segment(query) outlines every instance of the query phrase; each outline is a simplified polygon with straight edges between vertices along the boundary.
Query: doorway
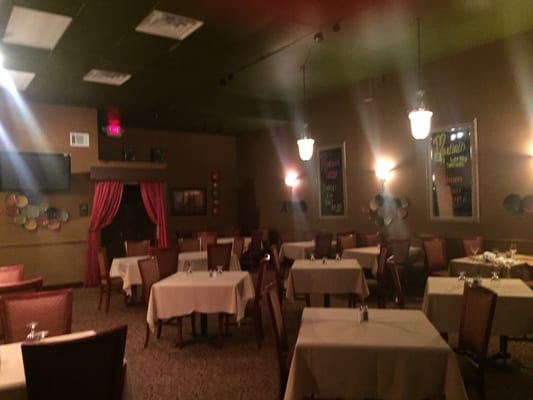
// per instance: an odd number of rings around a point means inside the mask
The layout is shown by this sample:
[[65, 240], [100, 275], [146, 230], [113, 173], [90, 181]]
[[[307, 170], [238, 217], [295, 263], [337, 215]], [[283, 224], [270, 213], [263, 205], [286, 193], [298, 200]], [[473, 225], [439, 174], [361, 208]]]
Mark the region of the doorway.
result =
[[117, 214], [111, 224], [101, 230], [101, 245], [107, 248], [108, 257], [110, 261], [115, 257], [121, 257], [125, 256], [124, 245], [124, 240], [150, 240], [151, 244], [155, 246], [156, 238], [156, 225], [150, 220], [143, 203], [139, 185], [124, 185], [121, 203]]

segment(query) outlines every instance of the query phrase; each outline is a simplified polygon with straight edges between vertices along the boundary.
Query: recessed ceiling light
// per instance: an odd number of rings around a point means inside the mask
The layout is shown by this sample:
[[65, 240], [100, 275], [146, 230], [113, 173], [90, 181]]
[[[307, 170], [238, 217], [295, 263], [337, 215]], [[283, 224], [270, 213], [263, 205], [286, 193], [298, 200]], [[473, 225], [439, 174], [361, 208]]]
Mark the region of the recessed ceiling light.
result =
[[[10, 79], [13, 84], [18, 91], [24, 91], [28, 86], [31, 82], [35, 76], [35, 73], [30, 72], [13, 70], [3, 69], [3, 70]], [[2, 86], [4, 86], [4, 80], [0, 79]]]
[[131, 75], [129, 74], [119, 72], [102, 70], [98, 69], [92, 69], [83, 77], [83, 81], [98, 83], [117, 86], [121, 85], [131, 78]]
[[73, 19], [67, 16], [45, 12], [23, 7], [14, 6], [11, 13], [3, 38], [3, 42], [13, 44], [31, 47], [49, 49], [53, 49]]
[[166, 37], [178, 40], [183, 40], [203, 25], [204, 22], [196, 19], [178, 15], [167, 12], [157, 10], [153, 10], [135, 29], [136, 31], [159, 36]]

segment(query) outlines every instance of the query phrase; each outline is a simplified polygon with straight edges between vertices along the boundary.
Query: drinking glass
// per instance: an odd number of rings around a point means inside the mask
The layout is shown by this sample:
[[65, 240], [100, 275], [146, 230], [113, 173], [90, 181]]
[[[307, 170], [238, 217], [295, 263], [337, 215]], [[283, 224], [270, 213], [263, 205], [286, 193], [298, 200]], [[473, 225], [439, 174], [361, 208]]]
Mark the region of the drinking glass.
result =
[[315, 261], [315, 258], [314, 253], [311, 253], [310, 256], [310, 261]]
[[464, 271], [459, 271], [458, 280], [461, 281], [465, 281], [466, 279], [466, 272]]
[[517, 252], [517, 247], [516, 243], [511, 243], [509, 249], [511, 257], [511, 258], [515, 258], [514, 257]]
[[30, 328], [30, 332], [28, 334], [26, 338], [27, 341], [33, 341], [37, 340], [37, 337], [35, 328], [37, 327], [38, 323], [38, 322], [33, 321], [26, 324], [26, 327]]
[[479, 246], [475, 244], [470, 246], [470, 249], [472, 253], [473, 258], [476, 258], [477, 254], [479, 250]]
[[216, 268], [217, 274], [222, 274], [223, 270], [223, 265], [217, 265]]
[[184, 270], [185, 270], [187, 274], [191, 274], [193, 271], [191, 263], [189, 261], [185, 261], [184, 266]]
[[335, 259], [337, 260], [335, 261], [340, 261], [341, 259], [340, 255], [338, 254], [340, 253], [336, 253]]
[[500, 277], [497, 270], [493, 270], [490, 278], [492, 282], [497, 281], [501, 280], [500, 279]]

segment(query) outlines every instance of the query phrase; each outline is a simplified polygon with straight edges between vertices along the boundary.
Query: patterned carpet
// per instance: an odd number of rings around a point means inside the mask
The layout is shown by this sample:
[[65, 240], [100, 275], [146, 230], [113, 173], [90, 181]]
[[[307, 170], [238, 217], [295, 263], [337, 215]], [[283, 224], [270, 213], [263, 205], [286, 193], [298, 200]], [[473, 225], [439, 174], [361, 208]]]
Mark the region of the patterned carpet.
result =
[[[109, 314], [97, 310], [98, 288], [81, 288], [74, 290], [73, 332], [89, 329], [101, 330], [120, 324], [128, 324], [126, 355], [128, 362], [128, 373], [138, 400], [153, 400], [174, 399], [185, 400], [232, 399], [255, 400], [276, 400], [279, 383], [271, 325], [268, 316], [264, 314], [265, 340], [261, 349], [257, 348], [253, 326], [249, 321], [240, 325], [233, 324], [222, 348], [214, 347], [214, 338], [199, 340], [192, 339], [190, 318], [184, 319], [183, 325], [185, 343], [181, 350], [176, 347], [176, 325], [164, 326], [160, 340], [151, 335], [148, 347], [144, 350], [146, 306], [142, 305], [125, 306], [122, 293], [113, 292]], [[533, 342], [510, 342], [509, 347], [512, 357], [507, 368], [490, 368], [487, 372], [487, 399], [533, 400]], [[284, 303], [284, 315], [290, 342], [293, 347], [296, 340], [300, 316], [304, 303]], [[217, 316], [208, 316], [209, 333], [215, 336], [217, 329]], [[421, 299], [417, 297], [409, 299], [408, 308], [419, 308]], [[332, 306], [346, 306], [346, 299], [332, 298]], [[477, 399], [475, 387], [468, 386], [470, 398]], [[311, 299], [314, 305], [321, 304], [321, 297]], [[492, 340], [490, 348], [495, 349], [497, 340]], [[197, 331], [199, 331], [199, 318], [197, 318]], [[270, 270], [267, 280], [272, 280]], [[454, 346], [454, 337], [449, 340]]]

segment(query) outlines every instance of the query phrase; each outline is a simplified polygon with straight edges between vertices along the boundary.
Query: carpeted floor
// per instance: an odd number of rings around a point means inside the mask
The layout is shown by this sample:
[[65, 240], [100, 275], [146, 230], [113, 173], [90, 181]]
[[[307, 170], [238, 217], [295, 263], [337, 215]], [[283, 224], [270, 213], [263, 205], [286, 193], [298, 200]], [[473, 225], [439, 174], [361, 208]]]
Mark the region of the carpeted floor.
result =
[[[100, 330], [120, 324], [128, 324], [126, 355], [128, 362], [128, 373], [138, 400], [178, 399], [183, 400], [211, 399], [276, 400], [278, 392], [278, 378], [272, 330], [268, 316], [264, 314], [265, 340], [261, 349], [257, 348], [253, 326], [250, 322], [231, 326], [229, 336], [225, 338], [222, 348], [214, 347], [214, 339], [192, 340], [190, 318], [183, 319], [185, 344], [181, 350], [175, 346], [176, 329], [175, 325], [164, 326], [160, 340], [151, 335], [148, 347], [144, 349], [146, 307], [142, 305], [125, 306], [123, 296], [120, 292], [113, 293], [109, 314], [97, 310], [98, 288], [84, 288], [74, 290], [73, 331], [91, 329]], [[512, 356], [507, 368], [490, 368], [487, 372], [487, 399], [498, 399], [533, 400], [533, 342], [510, 342], [509, 349]], [[290, 343], [293, 347], [297, 336], [300, 317], [304, 303], [284, 303], [284, 315]], [[209, 316], [209, 333], [215, 336], [217, 329], [217, 316]], [[409, 308], [420, 308], [421, 297], [407, 298]], [[332, 306], [346, 306], [346, 299], [332, 298]], [[477, 400], [475, 388], [468, 386], [470, 397]], [[320, 305], [322, 299], [318, 297], [312, 299], [314, 305]], [[496, 349], [497, 340], [493, 340], [490, 347]], [[272, 275], [270, 270], [267, 280], [272, 280]], [[197, 331], [199, 331], [199, 318], [197, 318]], [[449, 340], [454, 346], [454, 337]]]

